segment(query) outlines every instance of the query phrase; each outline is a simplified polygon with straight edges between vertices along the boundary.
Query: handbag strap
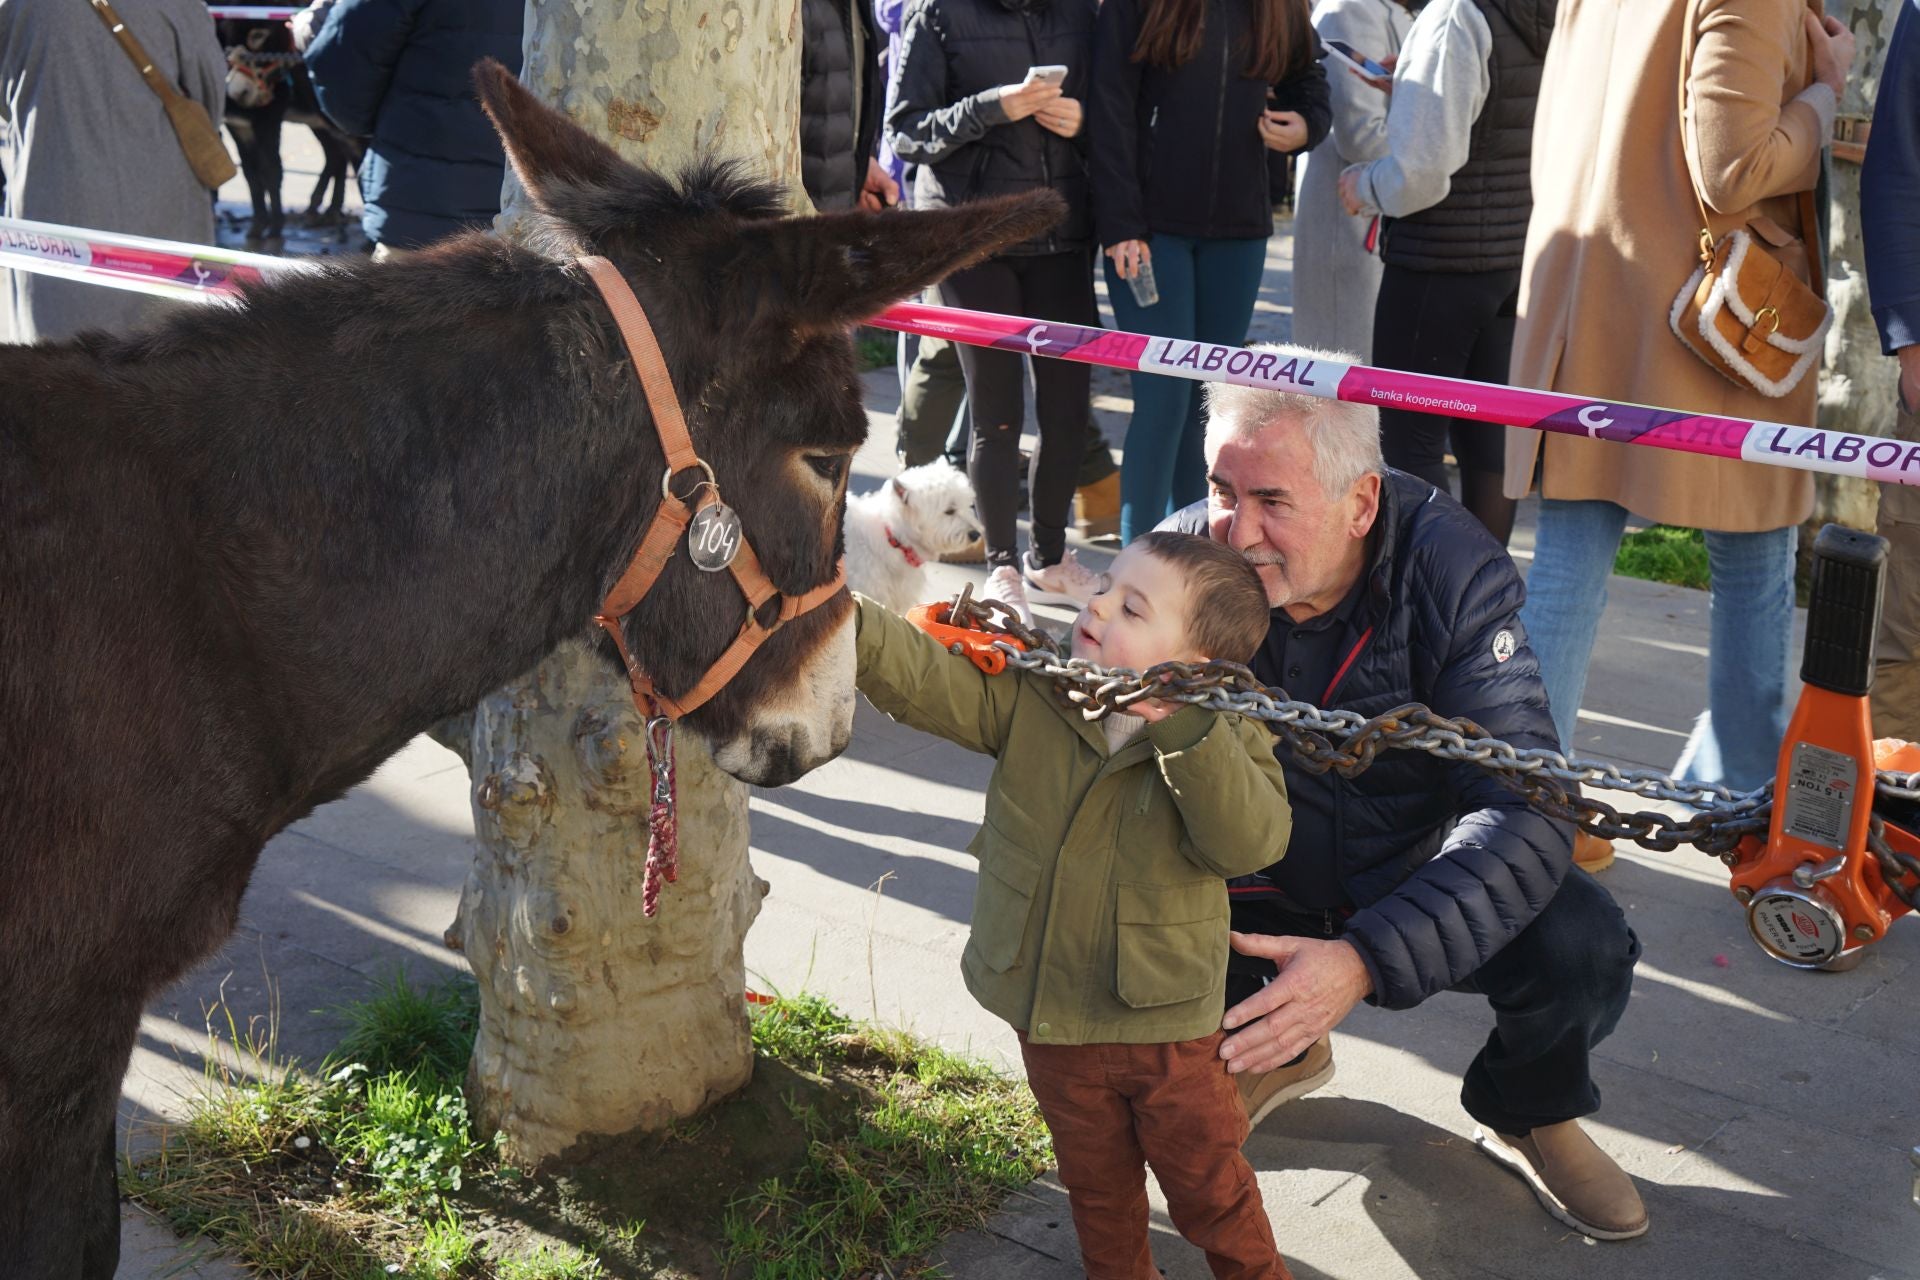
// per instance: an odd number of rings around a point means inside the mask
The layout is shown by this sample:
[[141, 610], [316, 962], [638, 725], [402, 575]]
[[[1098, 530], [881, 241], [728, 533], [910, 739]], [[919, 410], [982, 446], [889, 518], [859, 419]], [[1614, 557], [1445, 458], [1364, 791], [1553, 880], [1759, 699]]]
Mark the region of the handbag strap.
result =
[[156, 67], [144, 48], [123, 22], [107, 0], [90, 0], [93, 9], [107, 27], [147, 84], [163, 101], [169, 103], [184, 96]]
[[[1711, 216], [1687, 158], [1690, 153], [1688, 142], [1691, 133], [1688, 94], [1690, 68], [1695, 46], [1698, 0], [1687, 0], [1683, 10], [1682, 51], [1679, 67], [1678, 98], [1683, 164], [1687, 166], [1687, 180], [1701, 218], [1700, 255], [1703, 265], [1711, 273], [1715, 240], [1711, 228]], [[1824, 298], [1825, 282], [1823, 266], [1815, 242], [1818, 235], [1818, 225], [1812, 189], [1796, 193], [1802, 241], [1807, 253], [1812, 291]], [[1818, 16], [1822, 13], [1821, 0], [1808, 0], [1808, 7]]]

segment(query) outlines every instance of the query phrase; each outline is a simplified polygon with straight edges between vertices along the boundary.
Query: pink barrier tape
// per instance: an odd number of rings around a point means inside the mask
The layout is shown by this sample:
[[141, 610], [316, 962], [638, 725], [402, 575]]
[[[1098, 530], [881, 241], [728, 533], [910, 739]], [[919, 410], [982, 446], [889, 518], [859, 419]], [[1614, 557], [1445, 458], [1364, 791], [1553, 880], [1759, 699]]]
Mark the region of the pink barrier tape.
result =
[[154, 295], [193, 301], [216, 301], [236, 298], [241, 284], [258, 282], [267, 275], [312, 268], [305, 262], [214, 247], [103, 232], [17, 219], [0, 218], [0, 267], [81, 280]]
[[265, 21], [288, 21], [301, 10], [297, 7], [225, 6], [209, 6], [209, 14], [214, 20], [229, 19]]
[[[868, 321], [878, 327], [1127, 370], [1282, 390], [1625, 443], [1920, 487], [1920, 445], [1888, 438], [1699, 414], [1334, 362], [1286, 351], [1261, 351], [906, 302]], [[65, 277], [184, 300], [231, 301], [244, 285], [276, 273], [314, 269], [319, 263], [0, 217], [0, 267]]]
[[867, 322], [873, 326], [1001, 349], [1189, 379], [1267, 388], [1499, 424], [1920, 487], [1920, 445], [1881, 437], [1701, 414], [1319, 360], [1298, 353], [1271, 352], [1031, 320], [1020, 317], [909, 303], [897, 305]]

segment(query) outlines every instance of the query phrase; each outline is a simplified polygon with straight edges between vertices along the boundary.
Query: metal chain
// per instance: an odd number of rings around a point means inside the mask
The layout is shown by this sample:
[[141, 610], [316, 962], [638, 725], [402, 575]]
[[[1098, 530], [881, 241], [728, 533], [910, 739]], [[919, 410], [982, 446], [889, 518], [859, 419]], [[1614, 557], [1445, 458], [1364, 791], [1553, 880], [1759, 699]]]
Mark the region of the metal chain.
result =
[[[1000, 643], [1009, 665], [1045, 676], [1091, 720], [1149, 698], [1191, 703], [1263, 721], [1305, 770], [1353, 777], [1368, 768], [1383, 749], [1419, 750], [1443, 760], [1474, 765], [1523, 796], [1531, 807], [1609, 840], [1625, 839], [1664, 852], [1686, 843], [1725, 859], [1744, 836], [1769, 830], [1773, 798], [1771, 784], [1738, 794], [1720, 785], [1676, 779], [1660, 772], [1568, 757], [1547, 748], [1518, 748], [1490, 736], [1471, 719], [1444, 717], [1414, 702], [1371, 717], [1291, 700], [1283, 689], [1264, 686], [1244, 665], [1222, 662], [1160, 664], [1141, 674], [1107, 669], [1062, 655], [1055, 638], [1026, 624], [1002, 602], [972, 599], [970, 586], [962, 591], [949, 610], [951, 624], [1007, 636], [1025, 646], [1025, 651]], [[1904, 875], [1920, 876], [1920, 861], [1887, 848], [1877, 817], [1870, 845], [1895, 891], [1914, 906]], [[1651, 811], [1625, 812], [1579, 791], [1580, 784], [1683, 805], [1694, 811], [1684, 818]], [[1882, 795], [1920, 801], [1920, 774], [1881, 773], [1878, 788]]]

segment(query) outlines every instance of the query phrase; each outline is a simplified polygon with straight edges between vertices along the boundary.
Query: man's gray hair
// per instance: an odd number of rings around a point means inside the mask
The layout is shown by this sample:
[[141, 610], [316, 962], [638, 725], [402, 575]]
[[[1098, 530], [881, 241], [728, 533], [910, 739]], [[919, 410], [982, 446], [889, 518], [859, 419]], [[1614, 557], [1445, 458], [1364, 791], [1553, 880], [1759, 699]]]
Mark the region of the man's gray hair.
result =
[[[1312, 444], [1315, 474], [1325, 496], [1332, 500], [1343, 495], [1365, 474], [1381, 472], [1385, 466], [1380, 446], [1378, 410], [1370, 405], [1345, 402], [1298, 392], [1211, 382], [1205, 386], [1209, 416], [1205, 451], [1210, 459], [1226, 439], [1254, 437], [1277, 419], [1298, 422]], [[1253, 350], [1274, 352], [1308, 361], [1347, 364], [1361, 363], [1358, 355], [1260, 343]]]

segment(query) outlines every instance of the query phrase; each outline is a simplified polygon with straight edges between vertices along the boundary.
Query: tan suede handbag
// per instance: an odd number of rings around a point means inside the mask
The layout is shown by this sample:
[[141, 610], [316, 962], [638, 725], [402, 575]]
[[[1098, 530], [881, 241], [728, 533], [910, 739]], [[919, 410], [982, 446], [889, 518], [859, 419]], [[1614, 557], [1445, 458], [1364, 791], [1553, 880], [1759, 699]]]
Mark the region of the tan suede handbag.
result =
[[138, 41], [106, 0], [90, 0], [92, 7], [114, 36], [148, 85], [160, 99], [183, 151], [197, 179], [210, 189], [216, 189], [235, 175], [237, 169], [216, 127], [202, 106], [186, 96], [161, 73]]
[[[1776, 398], [1789, 394], [1817, 364], [1833, 314], [1825, 299], [1821, 266], [1814, 246], [1760, 214], [1715, 240], [1709, 212], [1689, 172], [1688, 179], [1701, 215], [1699, 264], [1674, 301], [1668, 318], [1674, 334], [1698, 357], [1734, 383]], [[1688, 129], [1687, 81], [1694, 44], [1694, 8], [1689, 4], [1685, 18], [1679, 88], [1682, 130]], [[1798, 193], [1800, 219], [1804, 234], [1815, 235], [1818, 225], [1811, 191]]]

